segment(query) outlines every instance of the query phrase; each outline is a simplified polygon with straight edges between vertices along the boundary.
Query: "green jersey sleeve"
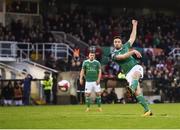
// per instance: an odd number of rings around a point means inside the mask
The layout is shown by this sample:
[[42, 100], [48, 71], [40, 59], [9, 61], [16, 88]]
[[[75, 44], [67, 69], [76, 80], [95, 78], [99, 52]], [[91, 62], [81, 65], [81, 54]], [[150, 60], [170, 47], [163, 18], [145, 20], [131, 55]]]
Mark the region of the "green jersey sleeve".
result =
[[125, 48], [129, 48], [127, 49], [131, 48], [131, 45], [129, 41], [127, 41], [123, 46]]
[[99, 61], [98, 62], [98, 69], [101, 69], [101, 65]]
[[85, 69], [85, 60], [82, 65], [82, 69]]

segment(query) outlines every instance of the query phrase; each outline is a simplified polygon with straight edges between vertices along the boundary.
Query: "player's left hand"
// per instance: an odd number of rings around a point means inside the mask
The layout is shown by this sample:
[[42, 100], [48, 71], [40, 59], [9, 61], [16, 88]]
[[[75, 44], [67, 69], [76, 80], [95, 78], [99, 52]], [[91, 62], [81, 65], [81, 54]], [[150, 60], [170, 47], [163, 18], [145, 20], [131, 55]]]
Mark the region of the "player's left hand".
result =
[[138, 57], [136, 58], [141, 58], [142, 56], [140, 52], [136, 50], [133, 50], [135, 55]]
[[132, 22], [133, 25], [137, 25], [138, 23], [138, 21], [133, 19]]

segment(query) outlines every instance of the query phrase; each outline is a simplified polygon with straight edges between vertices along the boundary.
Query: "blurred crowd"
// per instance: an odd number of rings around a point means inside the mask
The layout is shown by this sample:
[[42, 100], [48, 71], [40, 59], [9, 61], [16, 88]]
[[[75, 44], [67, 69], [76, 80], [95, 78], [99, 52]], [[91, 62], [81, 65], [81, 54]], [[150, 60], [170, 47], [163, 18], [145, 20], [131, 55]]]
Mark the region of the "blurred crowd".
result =
[[23, 80], [19, 80], [13, 81], [9, 80], [5, 81], [6, 82], [1, 81], [1, 87], [2, 91], [1, 89], [0, 99], [4, 99], [2, 100], [0, 100], [0, 104], [11, 106], [10, 105], [22, 106], [20, 105], [28, 105], [30, 104], [31, 86], [31, 82], [33, 78], [30, 74], [28, 74], [26, 70], [23, 70], [23, 74], [25, 74], [25, 76]]
[[10, 105], [9, 106], [14, 104], [18, 106], [23, 105], [23, 93], [22, 84], [19, 82], [15, 82], [13, 85], [10, 80], [7, 85], [4, 87], [3, 87], [1, 96], [4, 98], [4, 103], [2, 104], [6, 105]]
[[[151, 14], [146, 15], [142, 14], [137, 15], [135, 10], [122, 10], [119, 14], [121, 15], [115, 16], [111, 13], [102, 15], [77, 6], [75, 9], [67, 11], [58, 12], [56, 5], [55, 0], [48, 4], [50, 11], [45, 15], [43, 15], [43, 21], [42, 25], [33, 25], [30, 27], [26, 26], [20, 19], [16, 21], [12, 20], [11, 24], [4, 27], [0, 23], [0, 40], [14, 41], [27, 42], [60, 42], [56, 39], [55, 39], [50, 31], [63, 31], [70, 34], [94, 47], [97, 52], [97, 57], [100, 62], [103, 54], [100, 46], [112, 46], [113, 37], [118, 35], [122, 36], [124, 42], [128, 40], [131, 30], [131, 19], [136, 18], [138, 21], [138, 33], [137, 38], [134, 44], [134, 47], [142, 52], [143, 58], [139, 62], [143, 65], [144, 69], [144, 79], [156, 79], [156, 88], [155, 93], [160, 93], [166, 95], [169, 99], [167, 100], [176, 101], [180, 101], [179, 96], [180, 98], [180, 76], [178, 68], [175, 66], [179, 64], [180, 58], [169, 55], [173, 48], [180, 48], [180, 17], [177, 15], [167, 15], [158, 12]], [[75, 47], [76, 51], [68, 61], [63, 59], [56, 61], [50, 53], [48, 60], [46, 64], [48, 67], [60, 69], [63, 71], [72, 70], [72, 68], [77, 71], [81, 65], [83, 59], [81, 59], [80, 54], [82, 50], [78, 50], [78, 47]], [[122, 70], [115, 63], [110, 60], [107, 65], [104, 66], [104, 74], [116, 75]], [[17, 1], [15, 3], [8, 7], [8, 10], [12, 12], [31, 12], [31, 5], [29, 9], [24, 8], [23, 3]], [[160, 49], [155, 53], [156, 48]], [[88, 51], [86, 49], [85, 55]]]
[[20, 20], [14, 21], [16, 20], [12, 20], [10, 25], [5, 26], [5, 27], [0, 24], [0, 40], [3, 41], [12, 41], [25, 42], [29, 42], [33, 43], [38, 42], [54, 42], [53, 39], [53, 37], [51, 33], [46, 31], [46, 30], [40, 27], [40, 25], [33, 25], [30, 27], [29, 27], [24, 23]]
[[[75, 8], [77, 9], [62, 12], [57, 14], [50, 14], [44, 18], [44, 24], [45, 28], [50, 29], [48, 30], [62, 31], [69, 33], [86, 42], [90, 45], [111, 46], [112, 44], [112, 38], [115, 36], [120, 35], [123, 37], [124, 41], [128, 39], [131, 31], [131, 21], [136, 15], [134, 10], [130, 11], [125, 11], [119, 12], [120, 16], [113, 16], [112, 14], [108, 15], [104, 15], [91, 12], [81, 8]], [[138, 36], [134, 46], [141, 47], [147, 47], [147, 48], [151, 47], [155, 48], [158, 47], [162, 48], [167, 51], [169, 51], [170, 47], [179, 47], [180, 25], [179, 16], [167, 16], [162, 13], [158, 13], [154, 14], [145, 15], [141, 14], [137, 19], [139, 23], [138, 28]]]
[[30, 14], [35, 13], [37, 13], [37, 7], [38, 9], [37, 4], [37, 2], [35, 1], [27, 1], [16, 0], [12, 1], [7, 1], [6, 4], [7, 4], [6, 8], [7, 12], [11, 12], [11, 13], [15, 12], [16, 14], [16, 12], [21, 13], [32, 13]]

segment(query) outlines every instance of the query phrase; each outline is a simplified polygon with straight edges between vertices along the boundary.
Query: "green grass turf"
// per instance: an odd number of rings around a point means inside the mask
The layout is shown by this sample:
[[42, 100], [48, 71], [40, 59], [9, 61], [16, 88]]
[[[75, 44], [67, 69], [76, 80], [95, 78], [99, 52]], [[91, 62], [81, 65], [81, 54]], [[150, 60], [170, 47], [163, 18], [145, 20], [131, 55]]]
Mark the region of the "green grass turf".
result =
[[108, 128], [106, 129], [115, 128], [113, 129], [120, 128], [131, 128], [135, 129], [144, 128], [170, 128], [168, 129], [176, 128], [180, 128], [180, 104], [154, 104], [150, 106], [154, 113], [153, 117], [141, 117], [143, 110], [139, 104], [113, 104], [109, 105], [102, 105], [103, 112], [96, 112], [97, 107], [94, 104], [91, 108], [93, 109], [89, 112], [85, 112], [85, 105], [68, 105], [46, 106], [33, 106], [11, 107], [0, 107], [0, 128], [58, 128], [75, 128], [79, 129], [84, 128]]

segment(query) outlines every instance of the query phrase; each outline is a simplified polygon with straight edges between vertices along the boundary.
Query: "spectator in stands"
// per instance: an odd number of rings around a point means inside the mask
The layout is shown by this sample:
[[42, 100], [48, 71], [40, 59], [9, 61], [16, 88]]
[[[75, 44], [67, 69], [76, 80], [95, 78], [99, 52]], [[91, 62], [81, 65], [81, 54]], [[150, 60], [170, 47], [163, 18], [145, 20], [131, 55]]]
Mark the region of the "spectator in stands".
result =
[[57, 104], [57, 82], [58, 74], [54, 72], [53, 74], [52, 72], [52, 80], [53, 84], [52, 89], [53, 101], [52, 102], [53, 104]]
[[112, 88], [110, 92], [107, 96], [108, 100], [108, 103], [117, 103], [118, 102], [118, 98], [116, 92], [115, 93], [115, 88]]
[[176, 71], [173, 76], [172, 80], [171, 81], [171, 88], [173, 92], [172, 96], [173, 95], [173, 96], [172, 99], [173, 97], [173, 102], [179, 102], [180, 100], [180, 79], [179, 75], [178, 77], [179, 73], [180, 72]]
[[58, 70], [61, 71], [65, 71], [65, 60], [64, 62], [63, 58], [59, 58], [56, 62], [57, 66], [56, 64]]
[[23, 72], [24, 75], [25, 73], [25, 77], [23, 81], [23, 104], [26, 105], [30, 105], [30, 101], [31, 89], [31, 82], [33, 78], [27, 71], [27, 70], [24, 69]]
[[102, 50], [100, 46], [99, 47], [99, 43], [96, 47], [95, 53], [96, 55], [96, 59], [99, 61], [101, 61], [102, 57]]
[[[82, 85], [81, 86], [79, 78], [78, 76], [77, 83], [77, 95], [78, 101], [80, 104], [84, 104], [85, 102], [85, 82], [82, 83], [84, 84]], [[86, 81], [85, 80], [83, 77], [83, 81]]]
[[6, 7], [8, 12], [21, 13], [37, 13], [37, 3], [36, 3], [33, 1], [28, 1], [16, 0], [14, 1], [8, 2], [7, 7]]
[[7, 106], [12, 105], [13, 101], [12, 103], [14, 94], [13, 91], [13, 87], [11, 81], [9, 81], [7, 85], [8, 86], [5, 86], [2, 90], [2, 97], [4, 100], [4, 105], [9, 105]]
[[108, 94], [107, 89], [104, 89], [101, 95], [101, 100], [103, 101], [100, 101], [104, 104], [109, 103], [108, 98]]
[[14, 102], [16, 106], [19, 106], [23, 104], [22, 102], [23, 96], [23, 91], [21, 85], [21, 83], [19, 82], [15, 82], [14, 85]]
[[108, 63], [105, 67], [105, 71], [107, 75], [108, 73], [109, 77], [115, 76], [119, 73], [120, 69], [120, 68], [116, 63], [111, 60], [110, 59]]
[[136, 103], [137, 102], [136, 99], [135, 95], [133, 95], [130, 89], [131, 88], [126, 87], [126, 92], [124, 94], [124, 103]]
[[52, 53], [48, 55], [46, 61], [46, 63], [45, 63], [47, 67], [55, 69], [56, 67], [56, 59], [55, 59], [53, 54]]
[[53, 85], [52, 77], [50, 76], [50, 72], [46, 71], [45, 70], [44, 75], [45, 73], [44, 80], [43, 79], [41, 83], [44, 89], [45, 98], [46, 100], [46, 104], [50, 104], [51, 102], [51, 92]]
[[72, 62], [72, 66], [73, 68], [77, 68], [77, 69], [76, 69], [74, 70], [78, 70], [78, 69], [79, 68], [81, 64], [80, 57], [80, 48], [78, 46], [74, 46], [76, 47], [73, 49], [73, 55]]

